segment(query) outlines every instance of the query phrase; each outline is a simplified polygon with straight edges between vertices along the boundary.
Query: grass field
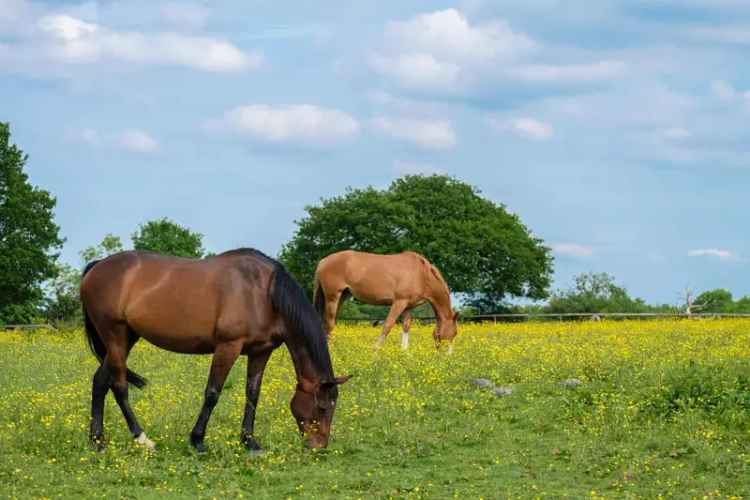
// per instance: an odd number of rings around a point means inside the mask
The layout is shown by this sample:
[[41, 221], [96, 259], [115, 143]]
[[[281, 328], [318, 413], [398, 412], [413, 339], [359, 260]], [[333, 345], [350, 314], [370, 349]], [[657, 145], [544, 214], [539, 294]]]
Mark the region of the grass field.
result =
[[[345, 497], [477, 498], [534, 497], [750, 497], [750, 320], [678, 320], [605, 322], [462, 325], [453, 356], [434, 353], [428, 325], [414, 329], [411, 351], [401, 352], [396, 332], [381, 352], [371, 348], [378, 329], [367, 326], [340, 326], [331, 348], [337, 374], [353, 373], [356, 377], [342, 387], [330, 448], [314, 452], [303, 450], [288, 405], [294, 385], [292, 364], [284, 347], [274, 353], [265, 376], [256, 425], [257, 435], [268, 452], [250, 457], [237, 442], [244, 403], [244, 359], [234, 368], [207, 432], [208, 454], [198, 456], [190, 450], [187, 438], [200, 406], [210, 357], [174, 355], [140, 342], [130, 358], [130, 366], [152, 381], [142, 392], [131, 388], [133, 407], [158, 450], [149, 452], [134, 445], [113, 399], [108, 395], [105, 430], [110, 442], [105, 452], [90, 451], [87, 441], [90, 383], [96, 362], [86, 349], [82, 332], [0, 332], [0, 497], [59, 497], [156, 498], [166, 493], [178, 497], [254, 498]], [[512, 388], [512, 394], [501, 397], [470, 382], [479, 376]], [[583, 382], [573, 389], [559, 382], [570, 377]]]

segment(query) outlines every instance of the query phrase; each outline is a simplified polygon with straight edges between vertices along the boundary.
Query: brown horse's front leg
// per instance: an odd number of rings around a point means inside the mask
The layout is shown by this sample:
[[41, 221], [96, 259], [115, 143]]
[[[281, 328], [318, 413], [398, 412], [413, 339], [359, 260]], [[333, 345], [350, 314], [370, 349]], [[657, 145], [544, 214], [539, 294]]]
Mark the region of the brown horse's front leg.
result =
[[240, 353], [242, 349], [243, 344], [240, 340], [229, 343], [219, 344], [215, 349], [207, 385], [204, 394], [204, 402], [202, 408], [190, 437], [191, 443], [196, 450], [201, 453], [207, 451], [204, 440], [207, 424], [213, 410], [217, 403], [225, 381], [228, 374]]
[[272, 348], [268, 350], [249, 354], [248, 356], [246, 390], [246, 402], [241, 434], [240, 439], [247, 449], [253, 452], [258, 452], [262, 450], [260, 445], [254, 436], [254, 428], [255, 414], [260, 393], [263, 374], [268, 360], [272, 352]]

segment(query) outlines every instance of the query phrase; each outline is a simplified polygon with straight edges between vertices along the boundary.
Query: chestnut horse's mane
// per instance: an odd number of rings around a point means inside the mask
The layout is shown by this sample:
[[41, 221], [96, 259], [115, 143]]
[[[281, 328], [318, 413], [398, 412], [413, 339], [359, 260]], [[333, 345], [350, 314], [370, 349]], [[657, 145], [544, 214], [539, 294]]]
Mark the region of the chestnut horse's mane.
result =
[[434, 278], [438, 280], [443, 286], [447, 294], [451, 294], [450, 293], [447, 283], [438, 269], [423, 256], [420, 254], [415, 252], [411, 252], [417, 256], [422, 264], [427, 268]]
[[333, 369], [327, 343], [327, 338], [317, 313], [308, 299], [302, 287], [298, 284], [281, 263], [256, 249], [250, 248], [239, 248], [222, 253], [221, 256], [232, 255], [244, 255], [256, 257], [268, 263], [273, 266], [272, 288], [270, 292], [272, 305], [275, 311], [283, 317], [290, 333], [302, 335], [313, 362], [323, 376], [333, 378]]

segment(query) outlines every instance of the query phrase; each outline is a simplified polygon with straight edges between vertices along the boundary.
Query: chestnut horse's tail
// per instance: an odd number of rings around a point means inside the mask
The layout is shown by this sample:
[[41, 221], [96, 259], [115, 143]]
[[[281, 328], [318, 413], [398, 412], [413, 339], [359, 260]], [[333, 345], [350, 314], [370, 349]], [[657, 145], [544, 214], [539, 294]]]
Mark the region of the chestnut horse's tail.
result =
[[323, 318], [325, 313], [325, 307], [326, 301], [324, 292], [318, 276], [317, 271], [316, 271], [314, 279], [313, 292], [313, 303], [318, 314]]
[[[91, 351], [101, 363], [106, 355], [106, 348], [87, 312], [85, 305], [83, 305], [83, 315], [87, 340]], [[126, 378], [129, 383], [138, 388], [142, 388], [147, 384], [147, 380], [129, 369], [127, 369]], [[82, 274], [83, 278], [100, 260], [94, 260], [86, 265]]]

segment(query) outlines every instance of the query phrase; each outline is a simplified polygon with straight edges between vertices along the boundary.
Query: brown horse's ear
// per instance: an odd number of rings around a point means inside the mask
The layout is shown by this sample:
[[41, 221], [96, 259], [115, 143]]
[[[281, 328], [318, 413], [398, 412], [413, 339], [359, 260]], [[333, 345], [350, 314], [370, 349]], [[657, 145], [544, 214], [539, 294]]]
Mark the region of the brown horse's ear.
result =
[[352, 376], [353, 375], [344, 375], [346, 376], [342, 376], [334, 377], [334, 379], [330, 381], [323, 382], [321, 383], [321, 387], [330, 388], [330, 387], [342, 384], [349, 380]]

